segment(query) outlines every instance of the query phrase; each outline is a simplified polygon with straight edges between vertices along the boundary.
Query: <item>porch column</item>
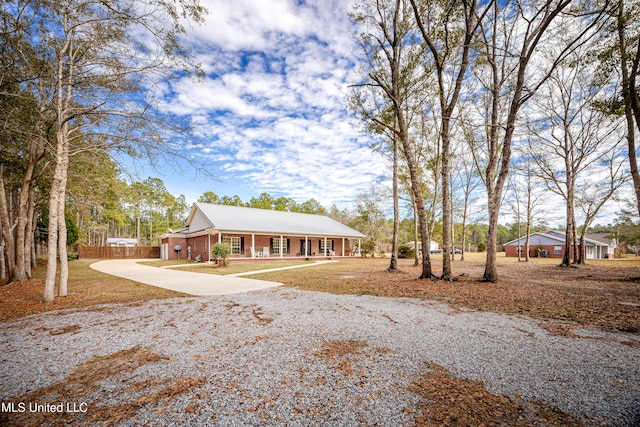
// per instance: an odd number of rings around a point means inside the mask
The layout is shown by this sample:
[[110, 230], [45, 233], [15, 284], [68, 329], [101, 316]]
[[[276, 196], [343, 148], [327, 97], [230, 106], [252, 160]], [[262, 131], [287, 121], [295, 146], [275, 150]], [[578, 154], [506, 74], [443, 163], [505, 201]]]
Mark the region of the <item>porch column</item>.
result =
[[327, 255], [327, 238], [325, 235], [324, 240], [323, 256], [326, 257]]
[[345, 239], [343, 236], [342, 241], [342, 245], [341, 256], [344, 257], [345, 255]]
[[359, 237], [358, 242], [358, 254], [361, 255], [361, 240]]
[[219, 232], [218, 233], [218, 243], [221, 243], [221, 234], [223, 233]]
[[252, 233], [251, 236], [251, 248], [252, 258], [256, 257], [255, 256], [256, 251], [255, 244], [255, 234]]
[[208, 262], [211, 262], [211, 233], [208, 233], [208, 240], [207, 238], [208, 246]]
[[308, 257], [308, 236], [305, 236], [305, 247], [304, 252], [305, 258]]
[[282, 259], [283, 255], [283, 237], [281, 234], [280, 238], [280, 242], [279, 247], [280, 256]]

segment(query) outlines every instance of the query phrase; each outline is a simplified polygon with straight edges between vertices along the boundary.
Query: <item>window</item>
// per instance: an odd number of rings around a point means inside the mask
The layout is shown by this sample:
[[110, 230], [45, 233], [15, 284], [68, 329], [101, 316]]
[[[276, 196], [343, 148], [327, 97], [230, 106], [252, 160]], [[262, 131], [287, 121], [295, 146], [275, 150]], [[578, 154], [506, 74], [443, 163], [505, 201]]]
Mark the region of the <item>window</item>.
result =
[[[280, 253], [280, 242], [281, 242], [280, 238], [272, 238], [271, 241], [271, 253], [275, 255], [279, 255]], [[284, 254], [288, 254], [289, 252], [289, 239], [287, 239], [283, 238], [282, 241], [283, 245], [282, 252]]]
[[239, 254], [243, 253], [242, 248], [242, 237], [225, 236], [223, 237], [222, 238], [222, 242], [226, 242], [230, 244], [231, 248], [231, 254]]
[[[329, 251], [333, 251], [334, 249], [333, 240], [328, 240], [326, 241], [327, 245], [326, 252], [329, 253]], [[324, 243], [325, 243], [324, 239], [320, 239], [322, 240], [319, 240], [319, 251], [321, 254], [325, 253]]]
[[561, 255], [562, 253], [562, 246], [554, 246], [554, 255]]

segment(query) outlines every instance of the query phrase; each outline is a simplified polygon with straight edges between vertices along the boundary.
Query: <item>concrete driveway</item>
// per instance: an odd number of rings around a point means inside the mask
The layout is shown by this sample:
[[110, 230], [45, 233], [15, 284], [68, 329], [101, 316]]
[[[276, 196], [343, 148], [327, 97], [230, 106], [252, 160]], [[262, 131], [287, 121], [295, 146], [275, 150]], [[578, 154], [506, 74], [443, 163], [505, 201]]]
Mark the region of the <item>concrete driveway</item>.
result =
[[282, 285], [283, 283], [212, 274], [190, 272], [153, 267], [139, 264], [144, 259], [135, 259], [133, 260], [109, 260], [94, 262], [90, 267], [103, 273], [158, 287], [168, 289], [187, 294], [200, 296], [215, 295], [225, 295], [253, 291]]

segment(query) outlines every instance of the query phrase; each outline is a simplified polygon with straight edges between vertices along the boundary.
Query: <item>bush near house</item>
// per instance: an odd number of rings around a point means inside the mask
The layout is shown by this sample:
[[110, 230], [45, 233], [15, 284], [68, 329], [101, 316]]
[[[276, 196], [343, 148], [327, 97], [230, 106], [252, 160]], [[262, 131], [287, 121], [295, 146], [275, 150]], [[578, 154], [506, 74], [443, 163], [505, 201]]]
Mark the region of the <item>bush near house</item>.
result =
[[227, 242], [223, 242], [221, 243], [217, 243], [213, 245], [212, 250], [212, 255], [218, 265], [222, 267], [226, 267], [228, 262], [228, 258], [231, 253], [231, 245]]

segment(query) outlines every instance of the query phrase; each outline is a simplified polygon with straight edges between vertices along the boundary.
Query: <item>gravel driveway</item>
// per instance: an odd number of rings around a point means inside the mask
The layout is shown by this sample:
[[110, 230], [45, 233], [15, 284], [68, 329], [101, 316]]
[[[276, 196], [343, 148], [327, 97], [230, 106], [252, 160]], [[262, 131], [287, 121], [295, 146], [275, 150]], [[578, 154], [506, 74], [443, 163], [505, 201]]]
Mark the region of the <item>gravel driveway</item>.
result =
[[[575, 331], [581, 338], [551, 336], [532, 319], [497, 314], [454, 310], [442, 304], [414, 299], [335, 295], [281, 288], [241, 294], [155, 301], [140, 304], [100, 306], [96, 309], [42, 314], [0, 324], [0, 395], [6, 412], [6, 403], [45, 399], [53, 404], [62, 400], [82, 406], [86, 411], [65, 416], [81, 425], [101, 408], [112, 407], [123, 415], [117, 424], [188, 425], [412, 425], [419, 397], [406, 389], [430, 362], [443, 366], [455, 376], [483, 381], [491, 393], [504, 394], [520, 401], [540, 400], [577, 416], [600, 420], [603, 425], [640, 425], [640, 349], [623, 343], [636, 340], [639, 336], [584, 329]], [[84, 376], [74, 371], [93, 359], [134, 348], [147, 350], [147, 361], [134, 366], [118, 365], [118, 373], [105, 374], [95, 369]], [[360, 352], [331, 358], [321, 356], [328, 343], [350, 340], [359, 343]], [[67, 397], [54, 393], [55, 385], [66, 384]], [[183, 392], [176, 392], [178, 378], [190, 386]], [[97, 380], [93, 387], [86, 386], [92, 374]]]

